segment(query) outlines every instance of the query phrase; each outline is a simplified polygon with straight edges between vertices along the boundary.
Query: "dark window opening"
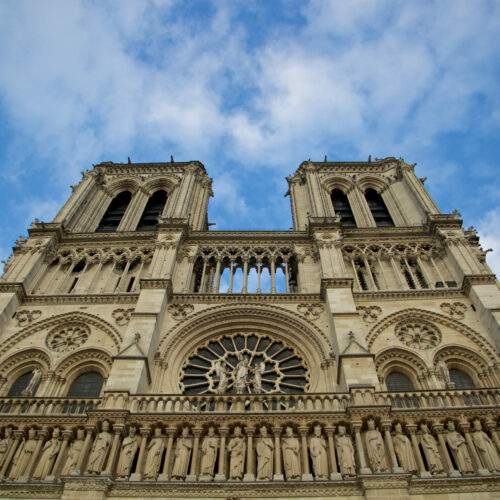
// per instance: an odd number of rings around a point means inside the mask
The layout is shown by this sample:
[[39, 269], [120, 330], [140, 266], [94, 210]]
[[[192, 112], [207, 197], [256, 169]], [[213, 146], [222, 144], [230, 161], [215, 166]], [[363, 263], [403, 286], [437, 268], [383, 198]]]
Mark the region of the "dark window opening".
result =
[[[8, 397], [19, 397], [23, 396], [23, 391], [26, 390], [33, 375], [33, 371], [30, 371], [17, 378], [17, 379], [13, 384], [10, 389], [8, 393]], [[34, 388], [32, 392], [33, 396], [35, 394], [40, 384], [41, 379]]]
[[394, 223], [380, 194], [374, 190], [374, 189], [370, 188], [365, 191], [365, 197], [377, 227], [393, 227]]
[[77, 283], [79, 278], [77, 277], [75, 277], [72, 283], [69, 288], [68, 293], [71, 293], [75, 287]]
[[158, 220], [162, 213], [167, 200], [167, 193], [163, 190], [159, 190], [154, 193], [149, 199], [147, 203], [136, 230], [151, 231], [155, 230]]
[[460, 370], [456, 369], [450, 369], [449, 372], [451, 381], [454, 382], [456, 389], [474, 389], [475, 387], [474, 383], [469, 375]]
[[393, 392], [400, 392], [413, 391], [414, 389], [413, 385], [410, 379], [406, 376], [399, 372], [391, 372], [387, 377], [386, 382], [387, 390]]
[[127, 292], [131, 292], [132, 290], [132, 289], [135, 279], [134, 277], [131, 277], [127, 288]]
[[111, 202], [96, 230], [98, 232], [111, 232], [116, 231], [130, 202], [132, 196], [129, 191], [123, 191], [116, 196]]
[[331, 198], [335, 214], [338, 214], [340, 216], [342, 225], [346, 227], [356, 227], [356, 223], [353, 214], [347, 197], [345, 193], [339, 189], [334, 189], [331, 193]]
[[68, 397], [78, 398], [82, 398], [86, 397], [93, 398], [99, 397], [104, 380], [101, 374], [97, 372], [87, 372], [75, 378], [68, 392]]

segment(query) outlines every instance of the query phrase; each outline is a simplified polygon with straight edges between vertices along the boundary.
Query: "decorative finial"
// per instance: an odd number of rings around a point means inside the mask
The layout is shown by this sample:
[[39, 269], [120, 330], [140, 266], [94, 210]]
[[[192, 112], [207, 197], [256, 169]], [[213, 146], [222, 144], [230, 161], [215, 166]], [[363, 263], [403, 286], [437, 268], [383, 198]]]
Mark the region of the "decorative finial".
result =
[[325, 155], [324, 160], [325, 164], [328, 160], [327, 159], [327, 155]]
[[131, 159], [132, 158], [128, 157], [128, 162], [129, 166], [131, 163]]
[[171, 162], [173, 165], [174, 162], [174, 158], [172, 154], [171, 156]]
[[369, 155], [368, 159], [368, 163], [371, 163], [371, 155]]

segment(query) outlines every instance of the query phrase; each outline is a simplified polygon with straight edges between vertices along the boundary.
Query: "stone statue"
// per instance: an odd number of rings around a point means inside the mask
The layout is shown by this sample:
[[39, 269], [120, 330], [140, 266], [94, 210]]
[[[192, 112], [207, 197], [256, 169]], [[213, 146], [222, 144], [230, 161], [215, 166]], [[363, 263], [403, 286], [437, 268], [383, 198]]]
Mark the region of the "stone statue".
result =
[[13, 431], [12, 427], [7, 427], [5, 430], [5, 436], [4, 438], [0, 440], [0, 467], [2, 466], [4, 461], [11, 446], [14, 441], [13, 436]]
[[35, 451], [37, 444], [36, 435], [36, 431], [34, 428], [30, 428], [28, 432], [28, 439], [24, 441], [23, 445], [19, 449], [14, 460], [9, 478], [13, 480], [17, 479], [21, 477], [27, 472], [27, 468]]
[[104, 466], [112, 439], [112, 435], [109, 431], [109, 425], [108, 421], [103, 421], [102, 430], [96, 437], [93, 444], [90, 454], [87, 467], [87, 474], [100, 474]]
[[422, 432], [421, 439], [421, 443], [426, 459], [430, 472], [434, 474], [439, 474], [445, 472], [442, 463], [441, 458], [435, 438], [429, 433], [428, 425], [424, 424], [421, 424], [420, 428]]
[[218, 444], [218, 437], [216, 436], [214, 427], [210, 426], [208, 430], [208, 435], [203, 440], [201, 448], [201, 459], [199, 480], [212, 480], [214, 475], [214, 469], [217, 456]]
[[163, 451], [165, 447], [165, 441], [162, 435], [162, 429], [159, 427], [155, 427], [154, 436], [150, 441], [147, 447], [147, 453], [143, 478], [149, 480], [155, 480], [158, 475], [160, 467]]
[[286, 435], [283, 439], [281, 443], [284, 467], [286, 479], [301, 479], [300, 448], [299, 440], [293, 436], [293, 427], [287, 426], [285, 431]]
[[223, 394], [226, 392], [228, 384], [228, 374], [224, 365], [223, 366], [223, 361], [219, 360], [215, 363], [214, 367], [218, 382], [217, 388], [214, 390], [218, 394]]
[[237, 394], [241, 394], [245, 391], [247, 384], [247, 380], [249, 369], [249, 361], [247, 357], [240, 354], [238, 356], [238, 362], [235, 369], [233, 373], [234, 382], [234, 386]]
[[116, 471], [117, 478], [122, 479], [126, 479], [129, 477], [133, 461], [135, 457], [139, 444], [140, 438], [136, 434], [136, 426], [130, 426], [129, 431], [129, 435], [123, 439], [121, 447], [120, 454]]
[[23, 396], [29, 397], [34, 395], [36, 389], [41, 379], [42, 375], [42, 371], [40, 367], [36, 366], [33, 371], [29, 382], [25, 390], [23, 391], [22, 392]]
[[365, 439], [366, 447], [371, 468], [373, 473], [380, 472], [387, 472], [388, 470], [385, 453], [385, 445], [381, 434], [378, 429], [376, 429], [374, 419], [369, 419], [367, 423], [368, 429], [365, 433]]
[[340, 469], [343, 476], [356, 476], [356, 471], [354, 449], [351, 437], [346, 434], [346, 427], [342, 425], [338, 425], [338, 434], [336, 437], [336, 444]]
[[474, 473], [474, 469], [468, 450], [465, 438], [461, 434], [456, 431], [454, 423], [450, 419], [447, 423], [448, 432], [446, 434], [446, 440], [451, 450], [457, 466], [460, 472], [465, 474]]
[[309, 449], [313, 467], [314, 474], [317, 479], [328, 479], [328, 467], [327, 446], [325, 438], [322, 435], [322, 429], [320, 425], [316, 425], [314, 428], [313, 435], [309, 440]]
[[484, 467], [490, 471], [496, 473], [500, 472], [500, 460], [494, 444], [490, 438], [482, 429], [481, 423], [477, 418], [473, 422], [473, 426], [472, 439], [477, 450]]
[[264, 373], [265, 369], [265, 362], [261, 361], [263, 362], [257, 363], [257, 364], [253, 371], [253, 377], [252, 382], [253, 392], [257, 394], [261, 393], [263, 392], [262, 385], [262, 374]]
[[274, 447], [273, 440], [268, 436], [266, 427], [262, 426], [260, 429], [260, 437], [257, 441], [256, 445], [257, 459], [257, 480], [272, 480], [273, 476], [273, 453]]
[[246, 445], [245, 439], [242, 437], [241, 428], [237, 425], [234, 430], [234, 436], [229, 440], [227, 449], [230, 457], [229, 464], [229, 479], [232, 480], [242, 479], [244, 472]]
[[38, 480], [43, 480], [46, 476], [50, 474], [53, 466], [62, 444], [61, 439], [60, 430], [57, 426], [52, 433], [52, 438], [45, 443], [43, 447], [41, 456], [38, 460], [37, 465], [33, 474], [33, 479]]
[[416, 474], [418, 469], [414, 455], [412, 445], [408, 437], [404, 434], [400, 423], [395, 423], [395, 434], [393, 438], [394, 449], [400, 464], [404, 471]]
[[175, 459], [171, 475], [171, 479], [185, 479], [188, 470], [189, 462], [193, 445], [193, 441], [189, 434], [189, 427], [184, 427], [182, 431], [182, 436], [178, 438], [175, 451]]
[[450, 376], [449, 370], [446, 364], [443, 360], [439, 360], [436, 364], [437, 365], [444, 380], [446, 384], [450, 384], [452, 382]]
[[78, 429], [76, 437], [71, 444], [65, 463], [63, 467], [61, 475], [66, 475], [72, 472], [77, 470], [79, 457], [84, 445], [84, 429]]

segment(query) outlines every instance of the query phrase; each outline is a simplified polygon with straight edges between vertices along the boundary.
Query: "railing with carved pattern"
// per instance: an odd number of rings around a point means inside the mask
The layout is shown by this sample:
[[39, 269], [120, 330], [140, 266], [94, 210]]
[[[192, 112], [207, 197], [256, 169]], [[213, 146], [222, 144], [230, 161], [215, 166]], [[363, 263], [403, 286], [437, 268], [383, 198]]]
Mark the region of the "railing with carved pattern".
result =
[[102, 403], [102, 399], [90, 398], [45, 397], [0, 397], [0, 415], [84, 415], [88, 410], [99, 409]]

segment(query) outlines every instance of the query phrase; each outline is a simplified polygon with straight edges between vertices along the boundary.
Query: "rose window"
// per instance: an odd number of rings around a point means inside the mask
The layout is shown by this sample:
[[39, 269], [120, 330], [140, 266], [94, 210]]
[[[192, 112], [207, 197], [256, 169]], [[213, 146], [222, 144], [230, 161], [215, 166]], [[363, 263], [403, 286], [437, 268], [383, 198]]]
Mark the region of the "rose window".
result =
[[54, 329], [47, 335], [46, 344], [51, 350], [58, 352], [67, 352], [76, 349], [85, 343], [90, 335], [90, 331], [87, 326], [79, 324], [70, 324], [65, 326]]
[[438, 345], [441, 340], [441, 333], [435, 326], [430, 323], [418, 322], [414, 322], [412, 323], [404, 323], [396, 327], [396, 335], [398, 339], [409, 347], [416, 348], [422, 350], [430, 349]]
[[291, 346], [280, 340], [276, 340], [266, 335], [240, 333], [231, 335], [224, 335], [214, 340], [210, 340], [198, 347], [189, 355], [182, 368], [180, 378], [181, 391], [185, 394], [228, 394], [284, 393], [305, 392], [309, 382], [309, 372], [300, 354]]

